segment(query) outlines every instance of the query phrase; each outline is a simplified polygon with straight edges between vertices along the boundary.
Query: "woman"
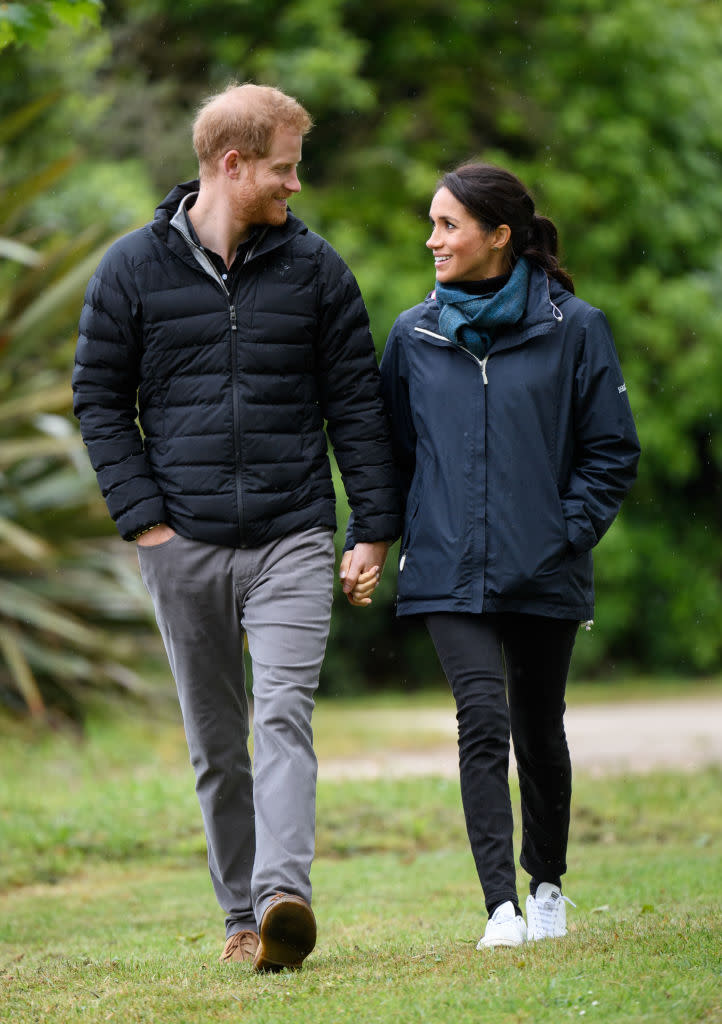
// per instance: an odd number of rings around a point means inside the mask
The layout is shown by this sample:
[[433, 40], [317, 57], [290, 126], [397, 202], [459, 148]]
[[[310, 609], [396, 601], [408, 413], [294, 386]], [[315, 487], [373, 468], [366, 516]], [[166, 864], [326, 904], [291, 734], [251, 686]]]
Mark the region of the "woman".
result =
[[[398, 615], [423, 615], [456, 701], [462, 797], [469, 839], [490, 917], [477, 948], [520, 945], [526, 940], [566, 935], [566, 911], [560, 880], [565, 871], [571, 792], [571, 767], [563, 720], [568, 669], [578, 626], [593, 615], [592, 549], [609, 527], [635, 478], [639, 445], [614, 344], [603, 313], [575, 297], [572, 280], [557, 262], [557, 231], [551, 221], [537, 215], [527, 189], [509, 171], [470, 163], [443, 177], [430, 205], [432, 232], [426, 244], [434, 256], [437, 289], [423, 302], [398, 316], [380, 366], [407, 503], [398, 575]], [[517, 897], [508, 773], [510, 731], [513, 739], [521, 794], [522, 824], [521, 864], [531, 877], [526, 926]], [[368, 603], [379, 576], [368, 572], [350, 595], [355, 603]]]

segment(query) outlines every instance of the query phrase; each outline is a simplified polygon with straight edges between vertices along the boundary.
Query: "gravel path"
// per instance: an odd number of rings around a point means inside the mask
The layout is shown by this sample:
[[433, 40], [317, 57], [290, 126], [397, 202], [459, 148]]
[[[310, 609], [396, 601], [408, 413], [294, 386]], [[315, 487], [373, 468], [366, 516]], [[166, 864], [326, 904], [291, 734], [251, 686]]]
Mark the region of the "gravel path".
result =
[[[667, 768], [690, 770], [710, 764], [722, 765], [722, 696], [568, 708], [565, 721], [574, 770], [592, 775], [634, 773]], [[427, 775], [456, 776], [458, 772], [456, 741], [456, 720], [452, 710], [429, 709], [425, 710], [395, 711], [393, 715], [407, 715], [409, 728], [432, 729], [443, 741], [435, 740], [424, 749], [412, 752], [388, 750], [375, 756], [347, 759], [320, 760], [318, 776], [322, 779], [397, 777]]]

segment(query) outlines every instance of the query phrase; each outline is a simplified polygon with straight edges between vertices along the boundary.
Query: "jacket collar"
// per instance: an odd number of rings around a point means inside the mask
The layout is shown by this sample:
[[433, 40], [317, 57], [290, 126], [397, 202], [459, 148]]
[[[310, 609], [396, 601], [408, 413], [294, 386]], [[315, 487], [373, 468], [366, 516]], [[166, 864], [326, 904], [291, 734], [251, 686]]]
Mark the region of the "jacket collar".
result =
[[[151, 229], [171, 247], [176, 248], [173, 240], [182, 237], [184, 241], [184, 248], [188, 248], [198, 260], [197, 248], [187, 232], [183, 210], [193, 196], [199, 191], [200, 182], [196, 179], [175, 186], [157, 207]], [[249, 260], [274, 250], [298, 234], [307, 232], [307, 226], [289, 210], [285, 224], [264, 226], [257, 242], [248, 258]]]
[[[519, 323], [500, 332], [495, 339], [491, 351], [492, 355], [502, 350], [519, 346], [531, 338], [553, 332], [563, 320], [563, 313], [558, 304], [564, 294], [555, 281], [550, 282], [545, 272], [533, 265], [530, 276], [527, 301], [524, 315]], [[450, 343], [439, 331], [438, 325], [439, 305], [432, 291], [423, 304], [419, 321], [415, 326], [426, 341], [438, 344]]]

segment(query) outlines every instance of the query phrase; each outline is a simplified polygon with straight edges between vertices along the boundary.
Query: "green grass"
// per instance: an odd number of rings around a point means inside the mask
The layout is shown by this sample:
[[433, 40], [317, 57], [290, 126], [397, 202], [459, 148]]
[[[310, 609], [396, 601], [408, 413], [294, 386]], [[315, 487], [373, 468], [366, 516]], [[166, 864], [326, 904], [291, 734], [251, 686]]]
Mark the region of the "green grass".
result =
[[[189, 762], [177, 722], [125, 722], [91, 722], [87, 740], [15, 727], [0, 736], [0, 891], [0, 1019], [5, 1024], [65, 1024], [70, 1021], [207, 1022], [245, 1021], [302, 1024], [394, 1022], [456, 1024], [481, 1021], [551, 1023], [559, 1021], [722, 1022], [721, 773], [718, 768], [690, 774], [576, 780], [567, 889], [575, 903], [568, 940], [482, 954], [474, 949], [484, 924], [480, 892], [466, 841], [457, 781], [430, 779], [321, 784], [318, 792], [318, 855], [313, 868], [314, 904], [319, 922], [319, 945], [300, 973], [255, 977], [245, 965], [228, 969], [217, 962], [223, 939], [222, 916], [213, 899]], [[337, 735], [344, 722], [354, 753], [380, 742], [368, 701], [360, 710], [348, 704], [318, 715], [317, 738], [322, 755], [337, 756]], [[385, 739], [407, 749], [411, 738], [398, 722], [392, 725], [384, 707]]]

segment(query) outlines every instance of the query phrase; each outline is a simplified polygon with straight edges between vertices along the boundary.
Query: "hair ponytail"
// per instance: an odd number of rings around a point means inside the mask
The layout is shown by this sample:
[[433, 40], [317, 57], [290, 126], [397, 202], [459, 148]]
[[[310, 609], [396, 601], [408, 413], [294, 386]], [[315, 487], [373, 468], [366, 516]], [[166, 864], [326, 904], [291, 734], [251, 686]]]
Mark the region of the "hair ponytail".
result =
[[507, 223], [511, 230], [510, 254], [512, 267], [522, 255], [573, 294], [574, 288], [572, 277], [561, 267], [558, 257], [558, 234], [554, 223], [548, 218], [536, 214], [533, 200], [520, 180], [504, 169], [489, 164], [472, 163], [462, 165], [442, 178], [438, 187], [445, 187], [488, 231]]
[[529, 232], [529, 238], [526, 248], [518, 255], [523, 255], [531, 262], [539, 266], [551, 277], [555, 279], [570, 292], [574, 293], [574, 286], [572, 278], [565, 269], [561, 267], [558, 257], [558, 234], [555, 224], [548, 218], [534, 213], [532, 222]]

